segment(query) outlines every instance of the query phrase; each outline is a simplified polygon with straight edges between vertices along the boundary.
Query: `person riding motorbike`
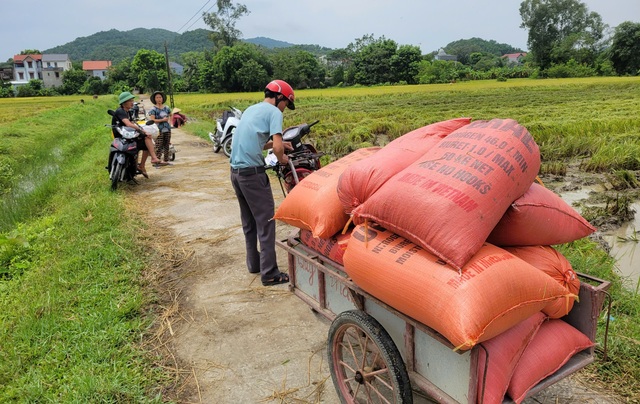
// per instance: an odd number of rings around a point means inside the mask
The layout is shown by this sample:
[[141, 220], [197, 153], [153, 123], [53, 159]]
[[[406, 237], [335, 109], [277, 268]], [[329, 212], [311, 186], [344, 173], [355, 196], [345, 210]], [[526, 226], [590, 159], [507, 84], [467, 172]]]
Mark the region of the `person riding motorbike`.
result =
[[151, 161], [153, 164], [157, 164], [161, 162], [155, 154], [154, 146], [152, 136], [144, 131], [137, 125], [131, 122], [129, 112], [132, 108], [134, 103], [133, 100], [135, 96], [129, 92], [123, 92], [118, 96], [119, 107], [112, 118], [112, 131], [114, 137], [122, 137], [116, 127], [126, 126], [134, 129], [141, 134], [136, 139], [138, 150], [142, 150], [142, 156], [139, 164], [138, 165], [138, 169], [145, 178], [149, 178], [145, 166], [146, 161], [149, 155], [151, 156]]
[[[267, 84], [264, 91], [265, 97], [263, 101], [248, 107], [242, 116], [234, 135], [230, 161], [231, 168], [230, 179], [240, 205], [241, 219], [245, 240], [247, 268], [250, 273], [260, 274], [263, 286], [282, 284], [290, 281], [288, 275], [278, 269], [275, 247], [275, 221], [271, 220], [274, 214], [275, 204], [267, 173], [266, 175], [262, 151], [271, 148], [280, 164], [288, 164], [288, 157], [285, 153], [285, 149], [291, 149], [291, 144], [282, 140], [283, 113], [285, 108], [295, 109], [295, 97], [292, 87], [282, 80], [274, 80]], [[258, 240], [261, 246], [258, 250]]]

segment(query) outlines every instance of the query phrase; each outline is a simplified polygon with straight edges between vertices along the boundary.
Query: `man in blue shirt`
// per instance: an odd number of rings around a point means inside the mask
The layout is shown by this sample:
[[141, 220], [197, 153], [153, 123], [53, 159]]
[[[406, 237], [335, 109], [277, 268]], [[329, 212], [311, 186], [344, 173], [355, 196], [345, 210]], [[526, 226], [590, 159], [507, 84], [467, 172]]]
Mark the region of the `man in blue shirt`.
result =
[[[283, 80], [274, 80], [265, 87], [265, 99], [261, 102], [253, 105], [245, 110], [233, 136], [230, 160], [231, 168], [231, 182], [240, 205], [241, 217], [246, 247], [246, 263], [250, 273], [260, 273], [263, 286], [275, 285], [289, 282], [288, 274], [280, 272], [277, 263], [275, 245], [275, 221], [271, 220], [274, 214], [274, 200], [268, 176], [265, 172], [265, 165], [262, 151], [271, 148], [280, 164], [288, 164], [288, 157], [285, 153], [285, 148], [290, 149], [291, 145], [281, 139], [284, 108], [295, 109], [293, 88]], [[258, 251], [258, 240], [261, 247]]]

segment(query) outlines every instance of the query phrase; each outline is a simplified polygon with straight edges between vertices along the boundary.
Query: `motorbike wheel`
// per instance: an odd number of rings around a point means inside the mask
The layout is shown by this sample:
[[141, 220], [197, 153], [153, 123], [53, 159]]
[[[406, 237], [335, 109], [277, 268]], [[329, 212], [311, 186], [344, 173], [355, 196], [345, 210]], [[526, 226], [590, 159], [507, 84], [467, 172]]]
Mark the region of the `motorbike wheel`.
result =
[[112, 162], [112, 168], [110, 177], [111, 181], [111, 190], [114, 191], [117, 189], [118, 183], [122, 178], [124, 169], [124, 165], [118, 163], [114, 155], [114, 158]]
[[232, 136], [230, 136], [223, 142], [222, 147], [223, 153], [228, 157], [230, 157], [232, 149]]

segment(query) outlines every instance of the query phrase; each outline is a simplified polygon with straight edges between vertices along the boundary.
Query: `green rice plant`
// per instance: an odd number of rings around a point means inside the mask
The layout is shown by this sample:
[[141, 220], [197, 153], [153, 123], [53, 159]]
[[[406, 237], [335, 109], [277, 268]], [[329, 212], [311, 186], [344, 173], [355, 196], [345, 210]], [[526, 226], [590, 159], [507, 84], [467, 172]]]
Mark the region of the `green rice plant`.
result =
[[560, 161], [556, 161], [546, 162], [546, 161], [541, 163], [540, 174], [545, 175], [558, 175], [562, 176], [566, 174], [567, 166], [566, 162]]
[[610, 185], [612, 189], [618, 191], [630, 189], [635, 189], [640, 187], [640, 182], [636, 176], [636, 174], [630, 171], [626, 170], [615, 170], [606, 174], [606, 178]]
[[584, 218], [596, 227], [606, 222], [610, 223], [613, 218], [618, 225], [626, 221], [634, 219], [635, 211], [632, 207], [633, 200], [625, 195], [616, 194], [613, 196], [607, 195], [605, 199], [604, 206], [583, 206], [581, 211]]

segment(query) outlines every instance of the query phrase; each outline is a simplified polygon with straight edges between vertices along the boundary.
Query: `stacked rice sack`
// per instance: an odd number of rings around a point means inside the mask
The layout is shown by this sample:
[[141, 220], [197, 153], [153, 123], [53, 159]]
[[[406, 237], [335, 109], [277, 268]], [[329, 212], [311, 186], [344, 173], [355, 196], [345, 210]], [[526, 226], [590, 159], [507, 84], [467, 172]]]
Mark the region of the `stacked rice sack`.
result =
[[[542, 186], [533, 183], [540, 168], [540, 150], [528, 130], [510, 118], [471, 122], [468, 117], [436, 123], [410, 132], [378, 150], [366, 150], [364, 155], [354, 153], [338, 161], [339, 169], [323, 173], [324, 168], [312, 174], [290, 193], [276, 212], [275, 218], [309, 231], [316, 238], [332, 238], [351, 220], [356, 226], [340, 252], [345, 271], [359, 287], [394, 308], [438, 331], [457, 349], [470, 349], [479, 343], [497, 338], [518, 325], [525, 330], [514, 337], [530, 343], [543, 320], [560, 318], [570, 311], [581, 284], [567, 259], [549, 245], [569, 242], [586, 236], [596, 230], [559, 197]], [[301, 219], [320, 207], [331, 205], [333, 212], [314, 213], [313, 217], [332, 215], [341, 219], [328, 226]], [[315, 175], [330, 181], [320, 188], [315, 181], [311, 186], [323, 193], [310, 196], [302, 185]], [[513, 375], [517, 373], [515, 366], [505, 373], [507, 381], [496, 391], [489, 389], [496, 397], [503, 397]], [[516, 364], [527, 348], [516, 342], [517, 348], [505, 354], [511, 364]], [[522, 399], [527, 391], [528, 382], [521, 382], [511, 398]], [[485, 402], [491, 402], [490, 395], [485, 394]], [[300, 211], [292, 214], [292, 204]]]

